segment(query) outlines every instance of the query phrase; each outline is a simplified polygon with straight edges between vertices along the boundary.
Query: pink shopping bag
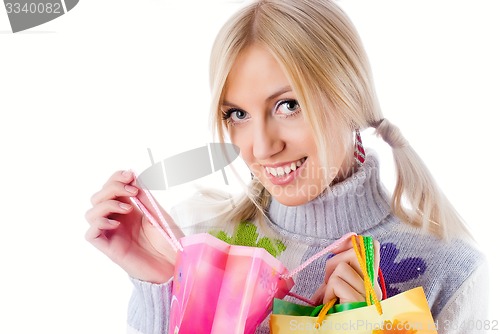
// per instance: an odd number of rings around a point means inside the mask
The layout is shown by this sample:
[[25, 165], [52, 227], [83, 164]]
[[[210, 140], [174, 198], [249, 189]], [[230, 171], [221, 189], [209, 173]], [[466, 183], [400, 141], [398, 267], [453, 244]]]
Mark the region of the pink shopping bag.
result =
[[169, 333], [225, 333], [229, 327], [232, 333], [254, 333], [257, 327], [270, 312], [273, 298], [282, 298], [286, 295], [293, 285], [292, 279], [281, 279], [280, 275], [286, 272], [286, 268], [275, 258], [266, 251], [260, 248], [230, 245], [208, 234], [203, 233], [185, 237], [180, 240], [184, 250], [178, 253], [175, 269], [169, 328]]
[[247, 334], [254, 333], [257, 327], [271, 312], [273, 298], [284, 298], [290, 291], [294, 284], [292, 277], [309, 264], [334, 249], [352, 234], [347, 235], [311, 258], [300, 267], [291, 272], [278, 260], [262, 248], [255, 247], [231, 245], [209, 234], [203, 233], [177, 238], [170, 226], [174, 222], [166, 213], [161, 211], [149, 191], [143, 189], [145, 196], [131, 197], [132, 201], [141, 209], [148, 219], [168, 241], [177, 253], [174, 274], [173, 289], [170, 308], [169, 333], [174, 334], [208, 333], [217, 334], [230, 332], [236, 334]]

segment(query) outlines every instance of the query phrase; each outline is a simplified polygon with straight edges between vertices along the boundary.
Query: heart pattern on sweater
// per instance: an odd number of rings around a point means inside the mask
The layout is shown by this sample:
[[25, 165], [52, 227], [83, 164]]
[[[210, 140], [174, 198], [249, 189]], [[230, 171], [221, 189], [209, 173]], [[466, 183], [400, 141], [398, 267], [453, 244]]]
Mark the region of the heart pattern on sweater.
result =
[[421, 258], [417, 257], [410, 257], [402, 259], [398, 262], [395, 261], [400, 251], [394, 243], [386, 243], [381, 245], [380, 254], [380, 266], [383, 273], [386, 285], [387, 295], [389, 297], [396, 295], [402, 292], [402, 291], [395, 287], [395, 284], [409, 281], [417, 278], [425, 272], [427, 268], [425, 261]]

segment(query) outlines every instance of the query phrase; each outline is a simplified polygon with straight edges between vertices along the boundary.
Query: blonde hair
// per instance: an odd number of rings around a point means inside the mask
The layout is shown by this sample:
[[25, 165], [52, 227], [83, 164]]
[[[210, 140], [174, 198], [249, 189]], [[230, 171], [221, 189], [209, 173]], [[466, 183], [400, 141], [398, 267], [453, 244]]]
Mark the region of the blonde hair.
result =
[[[261, 0], [248, 5], [232, 16], [221, 29], [213, 45], [210, 63], [210, 79], [212, 94], [211, 108], [214, 133], [218, 134], [219, 141], [224, 142], [226, 125], [222, 118], [221, 106], [224, 95], [227, 77], [238, 55], [246, 48], [254, 44], [265, 46], [274, 56], [286, 73], [303, 111], [305, 120], [312, 128], [321, 162], [326, 166], [328, 152], [332, 152], [334, 144], [344, 147], [349, 152], [353, 146], [353, 130], [375, 127], [377, 133], [392, 147], [397, 171], [397, 180], [391, 203], [393, 212], [404, 222], [421, 226], [426, 230], [445, 238], [452, 235], [469, 235], [462, 220], [439, 189], [426, 167], [398, 130], [382, 116], [373, 83], [370, 65], [357, 31], [347, 16], [336, 4], [329, 0]], [[249, 186], [248, 192], [235, 203], [235, 208], [227, 218], [231, 221], [262, 219], [271, 197], [261, 183], [255, 177]], [[341, 131], [333, 133], [334, 126]]]

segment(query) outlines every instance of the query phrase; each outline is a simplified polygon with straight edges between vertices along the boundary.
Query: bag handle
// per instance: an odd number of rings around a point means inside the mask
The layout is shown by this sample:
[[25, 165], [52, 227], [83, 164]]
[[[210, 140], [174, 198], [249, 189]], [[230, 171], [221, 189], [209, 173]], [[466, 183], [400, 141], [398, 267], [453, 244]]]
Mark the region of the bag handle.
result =
[[[144, 192], [147, 200], [155, 212], [156, 216], [160, 219], [160, 224], [144, 203], [136, 196], [129, 197], [130, 199], [144, 214], [149, 221], [170, 244], [175, 251], [183, 251], [183, 248], [179, 241], [176, 237], [171, 228], [169, 224], [163, 215], [155, 200], [153, 196], [148, 189], [141, 185], [140, 190]], [[138, 180], [137, 174], [133, 173], [136, 180]]]
[[346, 234], [340, 238], [324, 249], [312, 256], [301, 265], [290, 272], [281, 275], [280, 278], [285, 279], [290, 279], [308, 266], [319, 258], [327, 254], [332, 252], [336, 249], [343, 243], [351, 237], [357, 235], [351, 232]]
[[[379, 314], [382, 315], [382, 309], [374, 288], [374, 268], [373, 239], [367, 235], [366, 237], [360, 236], [352, 236], [351, 241], [358, 260], [358, 262], [362, 270], [365, 288], [365, 298], [368, 305], [375, 305]], [[365, 245], [365, 241], [369, 245], [367, 246]]]
[[[368, 306], [374, 304], [380, 316], [382, 314], [382, 310], [380, 302], [375, 292], [374, 287], [375, 274], [374, 269], [374, 257], [373, 238], [369, 236], [361, 236], [351, 235], [351, 240], [357, 259], [362, 271], [365, 290], [365, 299]], [[323, 306], [319, 314], [314, 328], [319, 328], [325, 317], [329, 309], [332, 308], [337, 300], [336, 297]]]
[[[342, 236], [342, 237], [335, 241], [324, 249], [312, 256], [299, 266], [293, 270], [287, 273], [281, 274], [279, 278], [287, 280], [291, 278], [296, 275], [312, 263], [321, 257], [329, 253], [331, 253], [347, 240], [351, 237], [356, 235], [355, 233], [351, 232]], [[288, 295], [304, 302], [315, 307], [315, 303], [311, 300], [310, 300], [289, 290]]]

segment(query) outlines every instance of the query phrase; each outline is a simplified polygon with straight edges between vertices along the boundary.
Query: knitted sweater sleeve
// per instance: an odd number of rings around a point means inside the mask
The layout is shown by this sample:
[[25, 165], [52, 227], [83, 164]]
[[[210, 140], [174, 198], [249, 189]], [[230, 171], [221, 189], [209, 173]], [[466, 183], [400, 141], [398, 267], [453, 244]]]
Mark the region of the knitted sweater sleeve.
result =
[[172, 293], [173, 278], [162, 284], [155, 284], [131, 278], [134, 288], [129, 304], [127, 321], [128, 325], [127, 334], [165, 334], [168, 330], [168, 319], [170, 311], [170, 301]]
[[488, 322], [488, 267], [486, 262], [483, 262], [468, 278], [449, 300], [435, 320], [437, 325], [439, 334], [476, 334], [489, 332], [488, 329], [491, 329], [492, 324]]

